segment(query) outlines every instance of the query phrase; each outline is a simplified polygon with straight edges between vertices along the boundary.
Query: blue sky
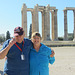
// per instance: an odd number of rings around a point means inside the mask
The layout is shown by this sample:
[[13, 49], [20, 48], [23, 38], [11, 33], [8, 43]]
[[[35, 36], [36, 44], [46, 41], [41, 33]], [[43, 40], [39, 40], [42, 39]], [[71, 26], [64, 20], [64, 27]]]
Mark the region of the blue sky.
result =
[[[26, 4], [27, 8], [35, 8], [33, 7], [37, 4], [40, 6], [47, 6], [49, 4], [51, 6], [53, 6], [57, 8], [58, 10], [57, 14], [58, 24], [58, 36], [63, 36], [64, 34], [64, 15], [63, 11], [65, 7], [75, 7], [75, 0], [0, 0], [0, 34], [6, 34], [7, 31], [9, 31], [12, 37], [13, 35], [13, 31], [15, 27], [20, 26], [22, 25], [22, 21], [21, 17], [22, 17], [21, 13], [21, 9], [24, 2]], [[68, 19], [68, 32], [71, 33], [73, 32], [74, 27], [73, 23], [74, 21], [73, 17], [74, 19], [73, 15], [73, 11], [68, 11], [67, 15]], [[31, 26], [29, 26], [32, 22], [31, 13], [29, 12], [27, 12], [27, 17], [28, 31], [29, 33], [29, 27]], [[41, 25], [42, 27], [41, 23], [42, 25], [41, 20], [42, 22], [41, 17], [41, 13], [39, 13], [39, 28], [40, 28], [39, 32], [42, 34], [41, 28], [42, 30]], [[51, 29], [50, 32], [51, 34]]]

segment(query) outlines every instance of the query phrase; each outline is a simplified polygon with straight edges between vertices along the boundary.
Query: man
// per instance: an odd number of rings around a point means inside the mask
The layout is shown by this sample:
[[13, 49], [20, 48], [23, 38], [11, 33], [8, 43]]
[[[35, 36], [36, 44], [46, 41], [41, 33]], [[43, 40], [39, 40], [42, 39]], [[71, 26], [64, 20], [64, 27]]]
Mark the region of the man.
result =
[[25, 39], [24, 36], [25, 35], [24, 32], [23, 28], [19, 27], [16, 27], [14, 30], [14, 37], [11, 41], [11, 39], [7, 40], [3, 45], [3, 48], [2, 49], [0, 58], [2, 59], [6, 56], [7, 56], [7, 60], [5, 62], [4, 70], [4, 74], [9, 75], [25, 75], [23, 74], [28, 75], [29, 75], [29, 55], [30, 49], [32, 45], [31, 41], [29, 39]]
[[0, 59], [3, 59], [6, 55], [7, 58], [5, 62], [4, 69], [4, 75], [29, 75], [29, 55], [30, 49], [32, 45], [32, 44], [31, 40], [24, 38], [25, 33], [24, 32], [23, 28], [21, 27], [16, 27], [14, 30], [14, 38], [12, 39], [10, 39], [4, 42], [6, 43], [3, 44], [3, 48], [1, 50], [0, 55]]

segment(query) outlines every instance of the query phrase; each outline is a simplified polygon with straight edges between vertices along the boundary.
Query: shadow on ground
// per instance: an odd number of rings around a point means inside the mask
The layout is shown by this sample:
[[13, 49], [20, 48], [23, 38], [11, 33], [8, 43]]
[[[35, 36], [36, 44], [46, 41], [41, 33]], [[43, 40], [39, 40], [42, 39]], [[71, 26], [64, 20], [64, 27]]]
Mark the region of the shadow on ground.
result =
[[0, 75], [3, 75], [3, 71], [0, 70]]

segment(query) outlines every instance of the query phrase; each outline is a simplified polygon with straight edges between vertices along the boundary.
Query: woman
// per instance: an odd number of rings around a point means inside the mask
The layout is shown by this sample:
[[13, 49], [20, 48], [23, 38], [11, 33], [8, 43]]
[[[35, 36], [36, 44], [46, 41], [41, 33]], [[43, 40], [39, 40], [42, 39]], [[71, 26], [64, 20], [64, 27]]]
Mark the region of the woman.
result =
[[30, 75], [49, 75], [49, 66], [48, 68], [50, 62], [51, 65], [52, 64], [54, 63], [55, 59], [54, 57], [50, 57], [51, 53], [51, 49], [43, 44], [41, 42], [41, 37], [39, 33], [37, 32], [36, 32], [32, 34], [32, 38], [31, 39], [33, 43], [33, 47], [31, 48], [30, 57]]

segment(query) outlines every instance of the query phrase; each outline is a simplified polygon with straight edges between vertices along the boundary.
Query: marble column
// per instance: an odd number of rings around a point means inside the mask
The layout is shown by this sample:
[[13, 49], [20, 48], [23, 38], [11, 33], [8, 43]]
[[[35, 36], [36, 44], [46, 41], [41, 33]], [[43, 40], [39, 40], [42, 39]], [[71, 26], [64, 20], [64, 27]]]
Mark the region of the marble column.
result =
[[27, 7], [24, 3], [21, 10], [22, 14], [22, 26], [24, 30], [26, 39], [27, 37]]
[[34, 14], [35, 13], [31, 12], [32, 16], [32, 34], [34, 32], [33, 27], [34, 29]]
[[75, 41], [75, 10], [73, 10], [74, 16], [74, 37], [73, 41]]
[[44, 32], [45, 25], [44, 27], [45, 23], [44, 25], [45, 14], [44, 16], [45, 12], [45, 10], [44, 10], [41, 12], [42, 16], [42, 41], [46, 40], [45, 39], [45, 33], [44, 35], [45, 31]]
[[54, 41], [54, 11], [51, 11], [51, 17], [52, 29], [52, 41]]
[[45, 6], [44, 9], [42, 12], [42, 40], [45, 41], [50, 40], [50, 15], [49, 11], [50, 13], [49, 6], [50, 8], [49, 4], [46, 8]]
[[54, 41], [57, 41], [58, 39], [58, 31], [57, 27], [58, 29], [57, 24], [57, 10], [58, 9], [54, 10]]
[[39, 28], [38, 15], [38, 5], [36, 5], [33, 10], [32, 15], [32, 33], [35, 32], [39, 32]]
[[67, 25], [67, 10], [64, 10], [64, 40], [67, 41], [68, 40], [68, 36]]

